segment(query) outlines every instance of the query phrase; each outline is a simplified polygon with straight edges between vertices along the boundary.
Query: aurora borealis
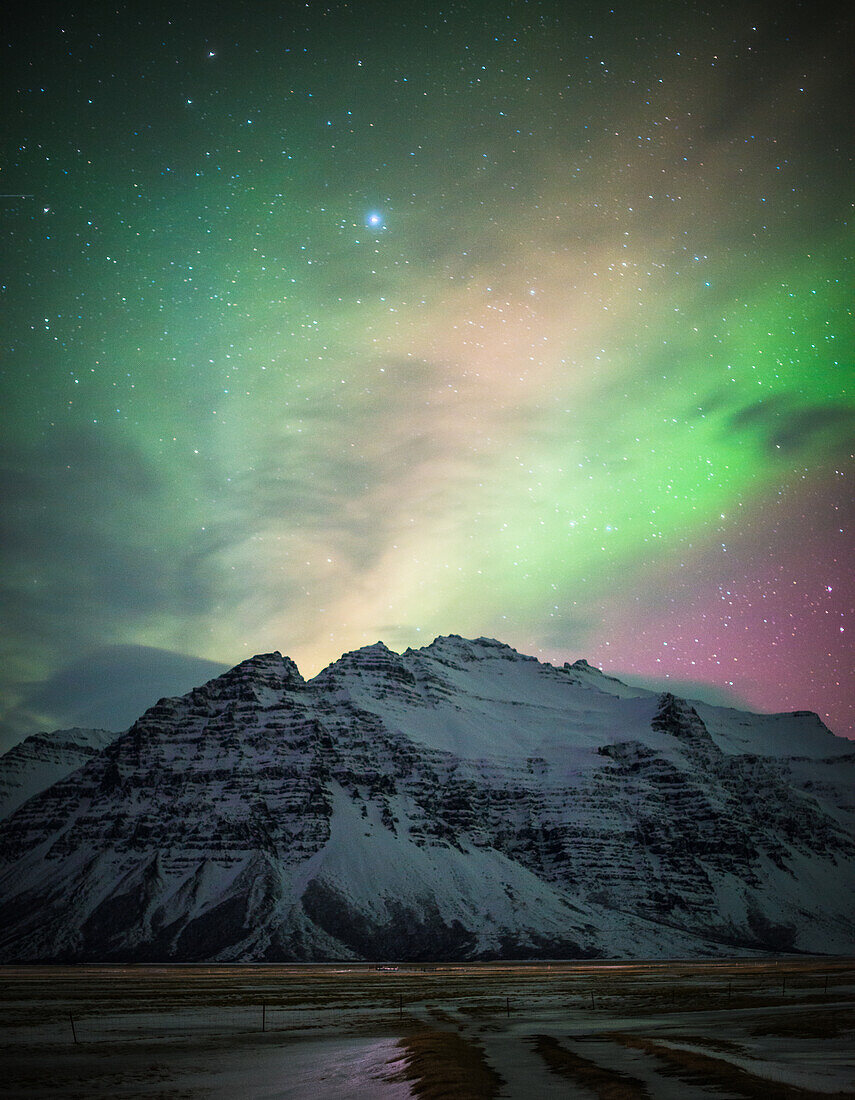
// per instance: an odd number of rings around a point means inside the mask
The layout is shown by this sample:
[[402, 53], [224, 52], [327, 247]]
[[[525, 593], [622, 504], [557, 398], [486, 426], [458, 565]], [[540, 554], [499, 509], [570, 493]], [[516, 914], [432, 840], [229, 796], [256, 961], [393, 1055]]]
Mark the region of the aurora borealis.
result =
[[64, 716], [36, 702], [41, 687], [88, 653], [146, 646], [229, 665], [270, 648], [288, 653], [308, 676], [346, 651], [379, 639], [398, 649], [450, 633], [493, 636], [548, 661], [586, 657], [613, 674], [690, 686], [761, 710], [816, 709], [837, 733], [853, 735], [852, 648], [853, 426], [851, 28], [831, 5], [502, 3], [83, 5], [27, 12], [3, 43], [1, 374], [3, 522], [0, 692], [6, 743]]

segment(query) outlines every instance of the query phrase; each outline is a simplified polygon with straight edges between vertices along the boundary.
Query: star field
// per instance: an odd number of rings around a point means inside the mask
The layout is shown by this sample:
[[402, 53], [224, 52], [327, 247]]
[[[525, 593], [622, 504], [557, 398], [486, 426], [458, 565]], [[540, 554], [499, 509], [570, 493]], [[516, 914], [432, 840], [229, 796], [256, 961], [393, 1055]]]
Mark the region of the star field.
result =
[[225, 663], [278, 647], [308, 675], [355, 646], [423, 644], [442, 632], [494, 636], [548, 660], [586, 656], [609, 672], [764, 709], [816, 709], [837, 733], [852, 734], [853, 373], [850, 24], [827, 5], [504, 3], [494, 4], [182, 6], [72, 5], [47, 16], [27, 12], [3, 46], [4, 119], [0, 174], [3, 529], [0, 567], [3, 727], [17, 736], [52, 719], [32, 704], [32, 688], [81, 654], [111, 646], [152, 646]]

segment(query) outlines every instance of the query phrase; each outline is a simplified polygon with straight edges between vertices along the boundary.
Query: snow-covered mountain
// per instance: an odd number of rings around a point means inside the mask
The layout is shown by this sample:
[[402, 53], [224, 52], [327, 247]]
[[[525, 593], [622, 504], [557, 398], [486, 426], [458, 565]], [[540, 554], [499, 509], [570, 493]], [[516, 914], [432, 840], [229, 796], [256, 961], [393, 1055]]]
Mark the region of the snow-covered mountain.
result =
[[0, 960], [291, 960], [340, 958], [655, 957], [782, 951], [850, 953], [855, 949], [855, 745], [834, 735], [811, 713], [757, 716], [628, 687], [580, 661], [555, 668], [492, 640], [450, 636], [398, 656], [380, 643], [346, 655], [307, 683], [280, 653], [254, 657], [181, 698], [164, 699], [74, 772], [25, 802], [0, 825]]
[[72, 728], [31, 735], [0, 757], [0, 819], [9, 815], [26, 800], [77, 769], [119, 735], [114, 732], [101, 729]]

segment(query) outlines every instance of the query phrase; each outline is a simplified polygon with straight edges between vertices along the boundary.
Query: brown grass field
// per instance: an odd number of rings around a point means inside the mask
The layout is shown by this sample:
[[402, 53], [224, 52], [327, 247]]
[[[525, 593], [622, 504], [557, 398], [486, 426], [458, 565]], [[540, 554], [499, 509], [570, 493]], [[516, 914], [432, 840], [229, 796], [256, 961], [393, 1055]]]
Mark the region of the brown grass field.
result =
[[314, 965], [0, 967], [0, 1052], [3, 1095], [13, 1097], [267, 1097], [349, 1100], [353, 1097], [522, 1097], [539, 1094], [558, 1097], [638, 1098], [855, 1096], [855, 959], [790, 959], [713, 962], [483, 964], [377, 967], [366, 964]]

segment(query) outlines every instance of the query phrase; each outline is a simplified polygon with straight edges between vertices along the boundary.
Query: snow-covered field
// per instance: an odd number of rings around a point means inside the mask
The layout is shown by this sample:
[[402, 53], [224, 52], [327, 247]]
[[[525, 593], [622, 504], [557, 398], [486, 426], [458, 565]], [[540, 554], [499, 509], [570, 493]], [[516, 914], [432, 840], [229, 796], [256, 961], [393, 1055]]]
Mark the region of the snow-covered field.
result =
[[379, 969], [368, 965], [168, 967], [0, 967], [0, 1015], [3, 1094], [10, 1097], [317, 1098], [400, 1098], [419, 1095], [525, 1097], [534, 1095], [681, 1098], [720, 1096], [855, 1096], [855, 960], [782, 960], [699, 963], [589, 963], [444, 965]]

